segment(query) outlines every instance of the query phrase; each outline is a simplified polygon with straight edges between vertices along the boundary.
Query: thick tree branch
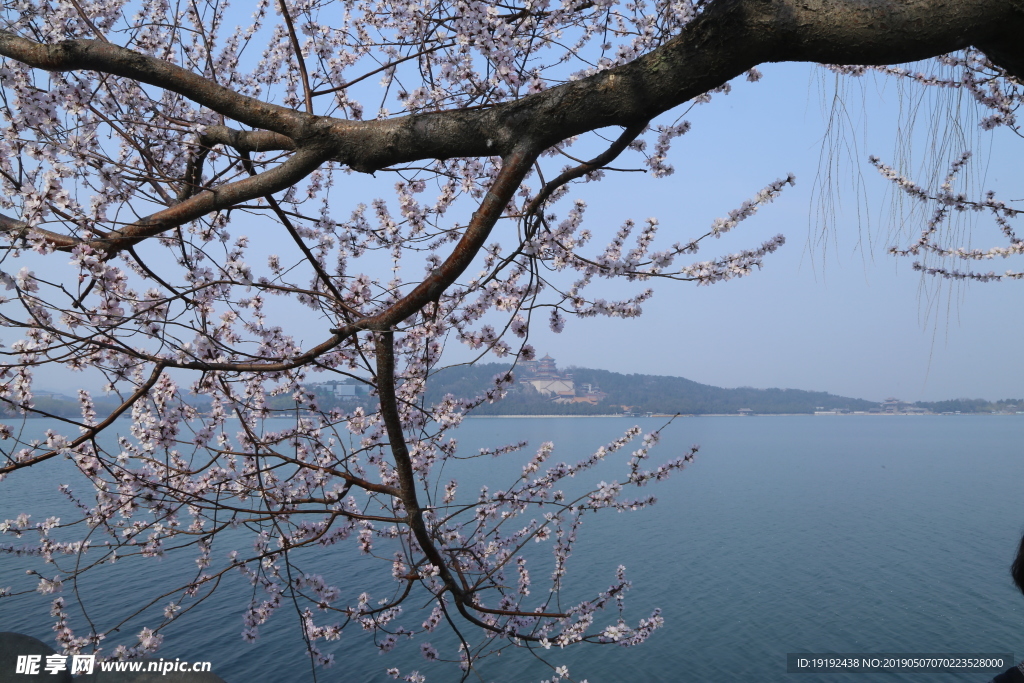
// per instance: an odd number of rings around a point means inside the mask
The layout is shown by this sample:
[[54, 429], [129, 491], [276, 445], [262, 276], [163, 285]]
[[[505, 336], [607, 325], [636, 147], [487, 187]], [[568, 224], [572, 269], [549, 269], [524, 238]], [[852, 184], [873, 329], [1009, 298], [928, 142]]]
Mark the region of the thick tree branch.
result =
[[200, 139], [202, 144], [208, 146], [220, 144], [230, 145], [240, 152], [259, 153], [257, 152], [292, 150], [296, 148], [295, 141], [288, 136], [270, 131], [242, 131], [223, 126], [210, 126], [205, 130]]
[[0, 55], [12, 58], [34, 68], [52, 71], [90, 70], [124, 77], [175, 92], [228, 117], [254, 127], [275, 131], [293, 138], [302, 137], [303, 129], [315, 118], [306, 114], [239, 94], [208, 79], [175, 65], [107, 42], [92, 40], [72, 40], [50, 45], [35, 42], [0, 29]]
[[181, 189], [177, 197], [178, 201], [184, 201], [198, 192], [201, 184], [204, 163], [211, 148], [217, 145], [229, 145], [241, 153], [294, 150], [296, 146], [294, 140], [284, 135], [268, 131], [242, 131], [223, 126], [210, 126], [199, 137], [200, 149], [189, 160]]
[[21, 238], [27, 230], [31, 227], [25, 222], [2, 215], [0, 215], [0, 232], [13, 233], [21, 233], [16, 236]]
[[415, 476], [402, 427], [395, 390], [396, 382], [393, 332], [389, 330], [375, 333], [375, 344], [377, 375], [377, 387], [381, 405], [381, 414], [388, 434], [389, 446], [395, 462], [395, 470], [398, 477], [401, 500], [407, 516], [406, 521], [427, 558], [438, 568], [442, 579], [460, 602], [463, 598], [462, 593], [450, 572], [447, 563], [436, 548], [426, 525], [416, 491]]
[[634, 126], [714, 88], [763, 62], [802, 61], [842, 64], [892, 64], [919, 60], [972, 46], [992, 47], [997, 62], [1018, 76], [1022, 50], [1016, 37], [1024, 27], [1024, 14], [1017, 0], [717, 0], [669, 42], [632, 62], [550, 90], [484, 110], [441, 111], [376, 121], [352, 121], [313, 116], [245, 97], [179, 67], [108, 43], [80, 40], [45, 46], [0, 30], [0, 54], [39, 68], [53, 70], [89, 69], [124, 76], [177, 92], [222, 114], [252, 126], [276, 132], [296, 140], [331, 139], [338, 160], [356, 170], [368, 172], [414, 160], [507, 155], [525, 140], [544, 149], [566, 138], [606, 126]]
[[323, 149], [307, 148], [301, 149], [285, 162], [263, 173], [227, 185], [204, 191], [174, 206], [151, 215], [120, 230], [111, 232], [107, 238], [97, 241], [97, 247], [115, 251], [194, 220], [213, 212], [229, 208], [236, 204], [280, 191], [294, 184], [315, 170], [325, 161], [328, 154]]
[[[438, 574], [453, 596], [458, 610], [469, 621], [482, 628], [497, 632], [502, 630], [482, 621], [470, 613], [469, 609], [492, 614], [564, 618], [564, 613], [524, 612], [509, 610], [496, 610], [479, 605], [470, 591], [464, 590], [455, 579], [447, 561], [437, 548], [423, 517], [423, 509], [419, 504], [412, 461], [404, 435], [395, 390], [396, 385], [393, 331], [388, 330], [375, 333], [375, 349], [377, 364], [377, 384], [381, 413], [388, 436], [389, 446], [395, 463], [402, 503], [407, 515], [406, 522], [427, 559], [438, 569]], [[516, 634], [520, 638], [535, 641], [540, 638], [529, 634]]]
[[1013, 0], [904, 0], [896, 3], [890, 0], [718, 0], [670, 42], [631, 63], [512, 102], [481, 111], [447, 111], [365, 123], [337, 122], [332, 126], [341, 144], [338, 157], [357, 170], [372, 170], [417, 159], [491, 155], [505, 152], [526, 138], [545, 148], [569, 137], [607, 126], [635, 126], [722, 84], [763, 62], [800, 61], [846, 64], [889, 64], [913, 61], [953, 51], [1008, 35], [1024, 28], [1024, 20]]

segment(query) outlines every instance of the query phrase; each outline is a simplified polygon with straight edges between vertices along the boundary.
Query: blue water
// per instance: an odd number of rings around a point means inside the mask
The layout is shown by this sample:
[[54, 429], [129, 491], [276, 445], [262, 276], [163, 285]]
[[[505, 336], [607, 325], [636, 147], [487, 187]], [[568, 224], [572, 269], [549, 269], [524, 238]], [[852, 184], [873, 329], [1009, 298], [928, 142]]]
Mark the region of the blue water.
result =
[[[616, 566], [625, 563], [634, 587], [628, 596], [628, 617], [632, 622], [661, 606], [667, 625], [640, 648], [588, 645], [544, 652], [550, 665], [567, 665], [573, 678], [596, 682], [757, 680], [762, 681], [987, 681], [992, 674], [786, 674], [787, 652], [1013, 652], [1024, 658], [1024, 599], [1009, 580], [1008, 569], [1024, 526], [1024, 418], [1015, 416], [790, 416], [782, 417], [678, 419], [666, 431], [654, 459], [669, 459], [694, 442], [703, 446], [697, 460], [683, 472], [652, 488], [660, 503], [647, 511], [589, 516], [569, 567], [572, 599], [592, 595], [609, 586]], [[282, 609], [252, 646], [240, 641], [241, 615], [252, 589], [237, 575], [227, 578], [216, 594], [168, 633], [159, 656], [213, 662], [213, 670], [231, 683], [312, 680], [293, 615]], [[526, 453], [468, 461], [443, 476], [460, 478], [465, 493], [483, 481], [508, 481], [543, 440], [557, 443], [552, 462], [583, 457], [634, 423], [651, 430], [664, 420], [611, 418], [471, 419], [457, 432], [462, 452], [526, 438], [532, 444]], [[80, 586], [96, 623], [144, 603], [166, 577], [194, 572], [192, 556], [116, 564]], [[388, 681], [385, 668], [418, 669], [431, 681], [458, 680], [451, 666], [428, 663], [419, 656], [419, 639], [379, 656], [358, 628], [351, 627], [324, 651], [335, 652], [336, 665], [317, 674], [321, 681]], [[64, 505], [55, 489], [67, 472], [67, 462], [15, 474], [0, 484], [0, 520], [24, 511], [39, 514]], [[321, 573], [341, 586], [382, 594], [391, 576], [366, 578], [374, 564], [340, 546], [299, 562], [304, 571]], [[22, 631], [50, 641], [49, 596], [34, 595], [0, 599], [0, 630]], [[481, 666], [482, 681], [538, 681], [551, 676], [553, 670], [528, 652], [511, 648]], [[36, 581], [25, 577], [26, 560], [0, 556], [0, 587], [30, 588]], [[594, 479], [623, 479], [626, 454], [605, 464]], [[450, 652], [450, 641], [441, 635], [430, 642]], [[126, 643], [137, 630], [132, 621], [123, 628]], [[533, 568], [537, 578], [549, 572], [546, 565]], [[41, 430], [45, 425], [29, 422], [28, 430]]]

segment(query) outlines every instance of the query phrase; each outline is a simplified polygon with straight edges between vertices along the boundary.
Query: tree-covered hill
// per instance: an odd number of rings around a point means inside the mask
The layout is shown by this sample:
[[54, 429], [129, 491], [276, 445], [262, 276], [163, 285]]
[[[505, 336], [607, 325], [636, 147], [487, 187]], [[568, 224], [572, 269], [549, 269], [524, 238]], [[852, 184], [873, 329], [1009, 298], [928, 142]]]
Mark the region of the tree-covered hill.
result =
[[[630, 412], [676, 413], [689, 414], [736, 413], [742, 409], [764, 414], [811, 413], [820, 408], [865, 411], [878, 407], [878, 403], [826, 393], [787, 389], [722, 388], [702, 384], [680, 377], [618, 373], [586, 368], [568, 368], [576, 385], [591, 384], [598, 386], [608, 396], [596, 406], [584, 403], [559, 404], [540, 394], [529, 385], [516, 383], [505, 399], [498, 403], [481, 406], [475, 414], [500, 415], [578, 415], [620, 413], [626, 405]], [[432, 403], [448, 393], [458, 396], [479, 394], [498, 373], [505, 371], [506, 367], [497, 363], [472, 366], [459, 366], [439, 371], [433, 379], [427, 397]]]
[[[559, 404], [539, 393], [530, 385], [516, 382], [501, 402], [482, 405], [473, 413], [477, 415], [601, 415], [627, 412], [669, 414], [735, 414], [744, 409], [759, 414], [790, 414], [811, 413], [817, 410], [877, 411], [879, 403], [825, 393], [792, 389], [720, 388], [679, 377], [620, 373], [587, 368], [571, 367], [565, 371], [571, 373], [577, 388], [588, 383], [597, 387], [608, 396], [595, 405], [584, 403]], [[507, 366], [497, 363], [445, 368], [432, 376], [426, 398], [428, 403], [437, 403], [446, 394], [462, 397], [471, 397], [481, 394], [492, 382], [497, 374], [507, 372]], [[968, 413], [1014, 412], [1024, 409], [1024, 399], [1007, 399], [995, 401], [961, 398], [943, 401], [908, 404], [937, 413]], [[81, 417], [78, 401], [67, 395], [47, 394], [34, 397], [35, 407], [52, 415], [74, 419]], [[319, 391], [321, 409], [336, 407], [345, 409], [364, 402], [374, 403], [375, 399], [367, 396], [361, 401], [337, 402]], [[271, 408], [283, 411], [294, 409], [290, 395], [270, 399]], [[99, 395], [95, 399], [98, 409], [111, 411], [119, 402], [115, 397]], [[0, 402], [0, 418], [14, 418], [16, 414], [9, 405]], [[197, 399], [197, 407], [202, 411], [208, 407], [209, 400]]]
[[1005, 399], [997, 401], [990, 401], [983, 399], [975, 399], [962, 398], [949, 400], [933, 402], [918, 401], [913, 405], [938, 413], [981, 413], [1004, 412], [1013, 413], [1024, 409], [1024, 399]]

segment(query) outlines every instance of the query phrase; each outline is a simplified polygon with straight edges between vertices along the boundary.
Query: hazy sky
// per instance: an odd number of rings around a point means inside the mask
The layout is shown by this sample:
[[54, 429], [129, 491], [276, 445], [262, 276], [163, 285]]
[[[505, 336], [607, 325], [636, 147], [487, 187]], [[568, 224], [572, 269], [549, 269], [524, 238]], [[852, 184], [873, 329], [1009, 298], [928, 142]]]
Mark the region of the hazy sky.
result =
[[[675, 142], [672, 158], [677, 173], [661, 181], [639, 174], [612, 175], [586, 195], [591, 214], [615, 228], [626, 218], [659, 217], [666, 243], [697, 235], [770, 181], [794, 172], [798, 183], [723, 240], [706, 242], [699, 259], [756, 245], [781, 231], [788, 244], [766, 259], [764, 270], [749, 277], [708, 287], [662, 282], [639, 320], [572, 320], [560, 336], [539, 328], [531, 338], [540, 354], [551, 353], [560, 363], [628, 372], [675, 375], [714, 385], [798, 388], [880, 400], [892, 395], [907, 400], [930, 400], [966, 396], [992, 398], [1024, 396], [1023, 371], [1015, 360], [1015, 348], [1022, 336], [1022, 282], [959, 285], [921, 276], [910, 269], [911, 261], [887, 255], [887, 246], [909, 244], [924, 226], [920, 216], [910, 216], [902, 233], [897, 235], [891, 185], [867, 163], [870, 153], [893, 165], [908, 148], [897, 136], [910, 140], [911, 163], [928, 166], [932, 146], [961, 137], [969, 144], [980, 138], [974, 110], [948, 93], [905, 91], [890, 78], [873, 76], [845, 81], [842, 106], [833, 109], [834, 75], [808, 65], [768, 65], [761, 83], [736, 82], [734, 92], [691, 111], [692, 131]], [[1002, 200], [1022, 200], [1019, 137], [982, 134], [970, 170], [973, 188], [995, 189]], [[830, 159], [837, 162], [834, 222], [823, 234], [822, 203], [813, 197]], [[985, 248], [1006, 244], [991, 220], [980, 215], [964, 244]], [[1002, 272], [1015, 263], [986, 261], [979, 270]]]

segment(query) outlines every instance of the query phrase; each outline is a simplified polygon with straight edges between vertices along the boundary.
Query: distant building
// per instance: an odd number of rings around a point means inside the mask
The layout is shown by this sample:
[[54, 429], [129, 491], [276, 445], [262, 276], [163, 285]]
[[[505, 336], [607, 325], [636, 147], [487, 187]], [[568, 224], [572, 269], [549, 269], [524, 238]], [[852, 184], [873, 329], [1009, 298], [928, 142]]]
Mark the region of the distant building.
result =
[[901, 412], [901, 407], [905, 404], [897, 398], [887, 398], [880, 406], [883, 413], [893, 414]]
[[597, 385], [590, 383], [585, 383], [578, 388], [575, 396], [572, 402], [579, 403], [586, 403], [594, 405], [603, 401], [609, 395], [605, 392], [601, 391]]
[[537, 369], [536, 374], [540, 377], [558, 377], [558, 371], [555, 360], [548, 354], [547, 354], [537, 362]]
[[350, 381], [344, 381], [333, 380], [311, 385], [315, 392], [335, 399], [341, 401], [350, 401], [369, 395], [369, 387], [363, 384], [350, 383]]
[[561, 397], [575, 397], [575, 391], [574, 384], [571, 378], [540, 378], [527, 381], [542, 395], [553, 395]]
[[896, 398], [889, 398], [880, 404], [880, 412], [884, 414], [922, 415], [932, 413], [929, 409], [916, 406], [900, 400]]
[[538, 393], [552, 398], [557, 403], [587, 403], [595, 405], [607, 398], [607, 393], [601, 391], [598, 386], [590, 383], [577, 387], [571, 374], [560, 372], [554, 359], [548, 354], [538, 360], [522, 362], [518, 366], [521, 384], [530, 384]]
[[559, 399], [565, 398], [572, 400], [575, 396], [575, 387], [571, 374], [563, 374], [559, 372], [554, 358], [549, 355], [545, 356], [537, 361], [530, 361], [519, 364], [522, 378], [520, 383], [529, 384], [541, 394]]

